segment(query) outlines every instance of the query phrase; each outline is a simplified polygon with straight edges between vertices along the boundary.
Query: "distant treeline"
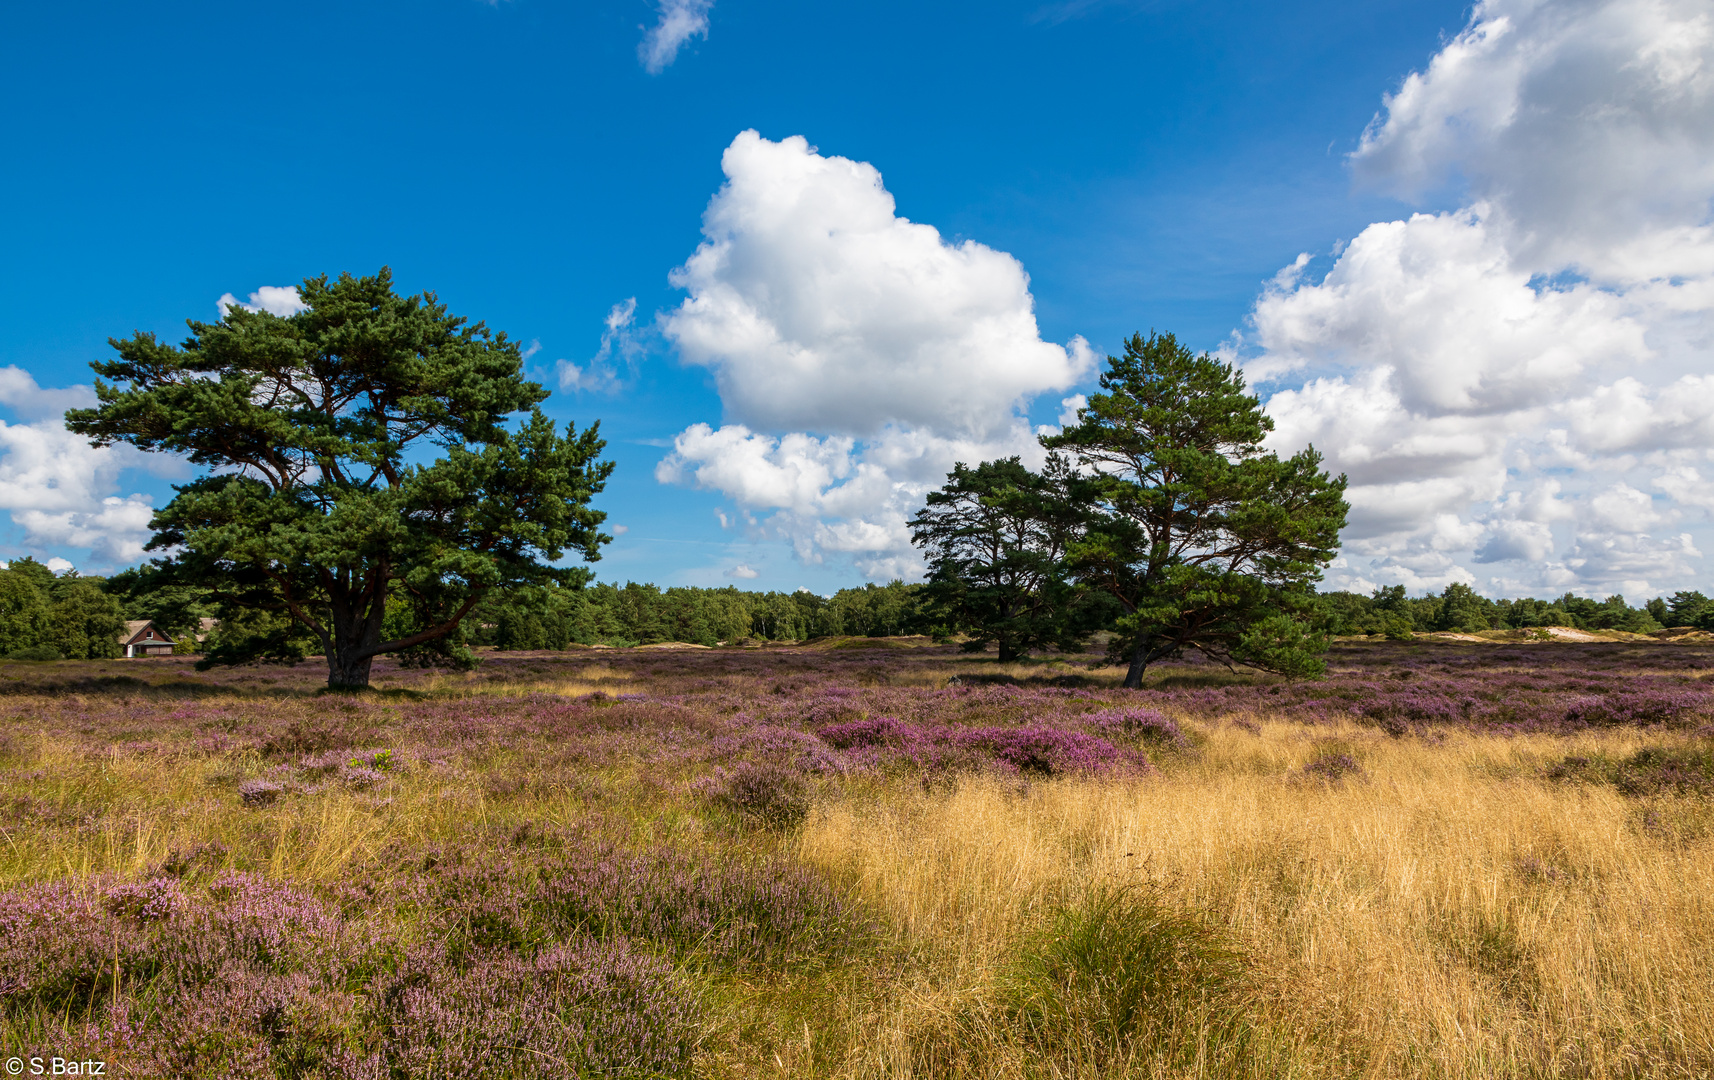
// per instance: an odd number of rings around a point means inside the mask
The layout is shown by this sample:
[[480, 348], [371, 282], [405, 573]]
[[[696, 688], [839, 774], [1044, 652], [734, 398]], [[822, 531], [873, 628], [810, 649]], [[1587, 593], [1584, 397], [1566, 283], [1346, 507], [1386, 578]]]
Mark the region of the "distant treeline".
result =
[[1463, 584], [1450, 584], [1441, 593], [1409, 598], [1403, 585], [1378, 589], [1368, 596], [1347, 592], [1322, 593], [1329, 632], [1342, 635], [1373, 634], [1401, 637], [1417, 632], [1440, 631], [1477, 632], [1487, 630], [1537, 628], [1559, 626], [1589, 630], [1615, 630], [1644, 633], [1668, 627], [1714, 628], [1714, 604], [1700, 592], [1678, 592], [1669, 598], [1656, 597], [1641, 607], [1631, 607], [1620, 594], [1598, 601], [1567, 594], [1557, 599], [1489, 600]]
[[479, 606], [464, 630], [468, 641], [508, 649], [565, 648], [569, 643], [629, 645], [675, 641], [709, 645], [740, 640], [803, 640], [830, 635], [887, 636], [951, 631], [936, 625], [921, 596], [922, 587], [898, 582], [844, 589], [827, 598], [808, 592], [751, 592], [733, 588], [674, 587], [663, 590], [651, 584], [628, 583], [622, 587], [598, 582], [580, 589], [541, 588], [518, 590]]
[[[485, 599], [464, 621], [464, 643], [508, 649], [562, 649], [574, 644], [623, 646], [669, 642], [711, 645], [742, 640], [789, 641], [828, 636], [958, 635], [963, 628], [937, 609], [922, 586], [895, 582], [844, 589], [827, 598], [807, 591], [792, 592], [598, 583], [579, 589], [540, 587], [514, 590]], [[25, 557], [0, 572], [0, 653], [101, 659], [120, 655], [118, 640], [126, 619], [151, 619], [168, 634], [189, 636], [202, 618], [222, 614], [202, 591], [181, 585], [161, 588], [147, 573], [131, 570], [108, 578], [56, 575], [41, 563]], [[1458, 583], [1435, 594], [1409, 598], [1403, 585], [1378, 589], [1369, 595], [1345, 592], [1322, 593], [1322, 631], [1338, 635], [1383, 635], [1398, 638], [1429, 631], [1474, 631], [1558, 626], [1643, 632], [1680, 625], [1714, 629], [1714, 602], [1699, 592], [1679, 592], [1633, 608], [1619, 595], [1598, 601], [1567, 594], [1556, 599], [1491, 600]], [[317, 650], [308, 635], [280, 626], [297, 640], [305, 656]], [[261, 625], [238, 626], [229, 618], [227, 632], [259, 633]]]
[[[634, 583], [619, 587], [602, 583], [579, 590], [527, 590], [490, 601], [466, 630], [470, 642], [506, 648], [562, 648], [571, 643], [645, 644], [670, 641], [710, 644], [741, 639], [798, 640], [830, 635], [881, 636], [904, 634], [952, 636], [964, 629], [937, 610], [922, 586], [896, 582], [841, 590], [828, 599], [811, 593], [749, 592], [736, 589], [669, 588]], [[1378, 589], [1370, 595], [1342, 592], [1321, 593], [1324, 632], [1337, 635], [1385, 635], [1395, 637], [1430, 631], [1475, 631], [1556, 626], [1644, 633], [1670, 626], [1714, 626], [1714, 604], [1700, 592], [1681, 592], [1632, 608], [1621, 595], [1598, 601], [1569, 594], [1555, 599], [1489, 600], [1463, 584], [1451, 584], [1439, 593], [1410, 598], [1402, 585]]]

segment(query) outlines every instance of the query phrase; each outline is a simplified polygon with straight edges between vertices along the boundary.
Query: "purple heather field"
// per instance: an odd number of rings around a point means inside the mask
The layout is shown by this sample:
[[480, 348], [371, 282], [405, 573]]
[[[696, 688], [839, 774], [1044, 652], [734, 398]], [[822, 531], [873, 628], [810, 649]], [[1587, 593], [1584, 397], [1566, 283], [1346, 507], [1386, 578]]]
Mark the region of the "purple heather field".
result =
[[[928, 643], [855, 639], [821, 645], [486, 654], [478, 672], [453, 675], [379, 665], [376, 692], [359, 698], [318, 694], [318, 665], [197, 672], [183, 659], [0, 665], [0, 825], [15, 849], [0, 907], [0, 990], [7, 1044], [70, 1058], [115, 1061], [113, 1075], [222, 1077], [693, 1076], [710, 1037], [709, 1012], [742, 987], [868, 961], [891, 946], [850, 892], [797, 860], [783, 839], [818, 801], [878, 784], [938, 784], [985, 772], [1025, 786], [1074, 776], [1145, 785], [1197, 754], [1202, 731], [1282, 722], [1433, 743], [1455, 729], [1503, 738], [1624, 727], [1714, 735], [1714, 648], [1691, 644], [1458, 645], [1432, 642], [1336, 644], [1325, 681], [1295, 683], [1188, 661], [1152, 669], [1146, 690], [1126, 692], [1089, 657], [1007, 667]], [[279, 861], [291, 808], [334, 792], [370, 807], [455, 784], [478, 785], [485, 810], [448, 828], [397, 831], [328, 872], [299, 874]], [[1714, 777], [1708, 753], [1641, 754], [1616, 762], [1565, 755], [1547, 779], [1707, 797]], [[145, 866], [18, 856], [18, 838], [87, 851], [99, 836], [143, 834], [139, 820], [188, 800], [206, 803]], [[1350, 755], [1330, 752], [1295, 779], [1337, 782], [1361, 769]], [[575, 813], [533, 817], [522, 811], [551, 794]]]

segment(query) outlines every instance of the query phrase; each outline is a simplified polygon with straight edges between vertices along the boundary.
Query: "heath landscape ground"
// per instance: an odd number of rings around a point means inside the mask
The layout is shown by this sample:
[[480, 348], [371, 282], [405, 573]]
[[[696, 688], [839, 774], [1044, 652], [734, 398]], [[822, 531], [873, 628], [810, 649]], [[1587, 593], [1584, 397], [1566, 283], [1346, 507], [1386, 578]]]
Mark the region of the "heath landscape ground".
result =
[[183, 660], [0, 664], [0, 1056], [106, 1060], [108, 1075], [212, 1077], [1288, 1077], [1708, 1076], [1714, 1069], [1714, 647], [1680, 643], [1340, 643], [1325, 681], [1292, 683], [1194, 662], [1160, 666], [1135, 693], [1086, 656], [1004, 665], [919, 639], [843, 639], [798, 645], [494, 653], [471, 675], [382, 668], [364, 697], [319, 694], [312, 666], [197, 672]]

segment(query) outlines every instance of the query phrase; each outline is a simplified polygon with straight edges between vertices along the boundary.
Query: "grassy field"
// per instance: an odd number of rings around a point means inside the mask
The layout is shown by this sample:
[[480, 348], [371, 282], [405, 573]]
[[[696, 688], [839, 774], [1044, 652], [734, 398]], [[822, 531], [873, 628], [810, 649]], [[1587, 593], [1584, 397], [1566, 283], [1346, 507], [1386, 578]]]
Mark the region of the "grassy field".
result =
[[1159, 668], [1139, 693], [1084, 659], [1006, 666], [920, 641], [852, 641], [761, 648], [600, 650], [494, 655], [471, 676], [384, 670], [364, 698], [319, 695], [312, 667], [197, 674], [181, 659], [0, 666], [0, 1056], [106, 1060], [109, 1075], [224, 1077], [625, 1076], [629, 1077], [1706, 1076], [1714, 1073], [1714, 648], [1693, 644], [1342, 644], [1326, 682], [1294, 685], [1190, 663]]

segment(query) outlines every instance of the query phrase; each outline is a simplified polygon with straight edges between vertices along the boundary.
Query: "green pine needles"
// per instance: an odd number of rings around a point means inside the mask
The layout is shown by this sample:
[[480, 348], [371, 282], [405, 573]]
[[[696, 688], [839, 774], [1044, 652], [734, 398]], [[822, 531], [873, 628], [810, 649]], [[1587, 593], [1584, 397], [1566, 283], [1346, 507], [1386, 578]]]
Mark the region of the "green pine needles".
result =
[[1098, 595], [1119, 609], [1109, 659], [1127, 665], [1126, 687], [1138, 687], [1149, 664], [1194, 649], [1226, 664], [1241, 664], [1298, 678], [1320, 676], [1326, 639], [1313, 630], [1317, 614], [1315, 585], [1337, 552], [1348, 509], [1345, 477], [1329, 478], [1312, 446], [1284, 459], [1261, 446], [1272, 425], [1234, 365], [1191, 352], [1168, 333], [1127, 340], [1122, 357], [1109, 357], [1100, 388], [1071, 427], [1041, 443], [1054, 454], [1039, 478], [1013, 460], [958, 468], [915, 522], [917, 543], [931, 548], [932, 585], [976, 634], [1019, 651], [1087, 633], [1088, 625], [1072, 613]]
[[[582, 584], [590, 571], [554, 567], [567, 552], [598, 560], [603, 514], [588, 507], [611, 473], [596, 424], [561, 434], [537, 407], [548, 392], [523, 378], [521, 350], [503, 334], [449, 313], [433, 294], [397, 296], [386, 268], [373, 277], [307, 278], [298, 292], [306, 309], [286, 317], [231, 306], [219, 323], [189, 322], [190, 338], [175, 348], [144, 332], [112, 343], [119, 359], [95, 364], [99, 407], [68, 411], [67, 427], [99, 446], [125, 442], [144, 450], [180, 453], [210, 472], [185, 486], [153, 519], [151, 549], [174, 552], [163, 567], [179, 578], [211, 586], [228, 617], [273, 613], [249, 635], [228, 635], [210, 662], [303, 655], [305, 641], [329, 661], [329, 687], [366, 688], [375, 655], [444, 645], [476, 602], [493, 590], [545, 583]], [[411, 618], [387, 620], [388, 605], [404, 605]], [[515, 431], [506, 426], [509, 417], [528, 411]]]

